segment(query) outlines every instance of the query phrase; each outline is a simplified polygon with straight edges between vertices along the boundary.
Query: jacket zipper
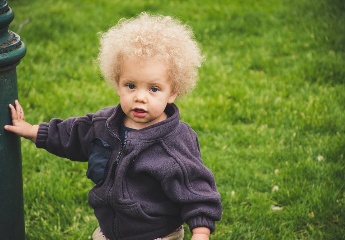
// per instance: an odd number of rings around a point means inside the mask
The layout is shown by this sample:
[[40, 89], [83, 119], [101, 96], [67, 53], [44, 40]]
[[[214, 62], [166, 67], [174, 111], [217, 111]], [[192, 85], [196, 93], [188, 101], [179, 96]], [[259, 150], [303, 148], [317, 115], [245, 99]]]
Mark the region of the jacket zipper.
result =
[[[116, 177], [116, 171], [117, 169], [123, 154], [123, 152], [126, 146], [127, 142], [127, 132], [125, 132], [125, 138], [122, 144], [122, 141], [121, 144], [121, 148], [117, 158], [116, 158], [114, 166], [112, 167], [112, 171], [115, 171], [114, 175], [115, 173], [114, 180]], [[117, 219], [116, 212], [114, 209], [113, 231], [115, 238], [116, 240], [117, 238], [116, 229], [116, 225]], [[113, 188], [114, 184], [113, 182], [110, 188], [109, 187], [107, 199], [109, 205], [111, 206], [110, 201], [110, 190]]]

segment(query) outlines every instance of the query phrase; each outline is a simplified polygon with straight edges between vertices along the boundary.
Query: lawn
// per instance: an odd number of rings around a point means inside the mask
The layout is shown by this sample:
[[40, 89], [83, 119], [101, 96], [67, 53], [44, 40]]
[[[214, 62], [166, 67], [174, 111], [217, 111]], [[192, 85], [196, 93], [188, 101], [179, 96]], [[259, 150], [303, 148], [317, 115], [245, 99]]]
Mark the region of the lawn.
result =
[[[32, 123], [47, 121], [54, 117], [63, 118], [82, 115], [119, 102], [114, 90], [103, 81], [95, 60], [98, 53], [99, 32], [105, 31], [123, 17], [131, 17], [143, 11], [175, 16], [192, 27], [204, 53], [206, 60], [200, 71], [200, 80], [194, 92], [178, 101], [182, 119], [190, 124], [198, 134], [204, 163], [213, 171], [223, 203], [223, 217], [211, 239], [345, 239], [345, 13], [345, 2], [341, 0], [268, 0], [264, 1], [246, 0], [185, 1], [181, 0], [157, 0], [139, 1], [101, 0], [97, 1], [85, 0], [14, 0], [8, 1], [16, 16], [9, 29], [19, 34], [27, 46], [27, 53], [17, 68], [19, 97], [26, 113], [26, 120]], [[50, 239], [89, 239], [97, 223], [92, 211], [87, 202], [87, 194], [92, 185], [85, 175], [87, 164], [61, 159], [38, 149], [28, 140], [22, 140], [22, 150], [26, 236], [27, 240]]]

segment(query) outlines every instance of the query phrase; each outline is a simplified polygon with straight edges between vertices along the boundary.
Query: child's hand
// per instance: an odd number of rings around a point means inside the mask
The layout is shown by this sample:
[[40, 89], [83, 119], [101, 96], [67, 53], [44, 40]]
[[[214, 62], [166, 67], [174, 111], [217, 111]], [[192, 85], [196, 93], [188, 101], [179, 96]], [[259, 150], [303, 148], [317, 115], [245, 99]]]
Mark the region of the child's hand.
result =
[[192, 238], [191, 240], [209, 240], [210, 230], [208, 228], [204, 227], [197, 227], [192, 230], [193, 233]]
[[34, 142], [36, 141], [38, 129], [38, 125], [32, 125], [24, 120], [24, 112], [21, 106], [18, 101], [17, 99], [15, 102], [15, 107], [11, 104], [10, 103], [9, 107], [11, 111], [12, 123], [14, 125], [7, 125], [3, 128], [8, 131], [12, 132], [20, 136], [31, 140]]
[[209, 235], [205, 234], [193, 234], [192, 239], [190, 240], [209, 240]]

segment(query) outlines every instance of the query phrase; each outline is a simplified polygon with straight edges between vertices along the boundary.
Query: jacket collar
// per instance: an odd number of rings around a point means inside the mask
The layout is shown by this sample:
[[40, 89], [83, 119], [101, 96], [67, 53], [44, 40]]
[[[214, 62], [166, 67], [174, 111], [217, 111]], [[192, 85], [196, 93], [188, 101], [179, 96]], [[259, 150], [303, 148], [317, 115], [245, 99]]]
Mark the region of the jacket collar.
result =
[[[162, 121], [142, 129], [129, 132], [127, 137], [131, 140], [150, 141], [162, 138], [171, 133], [178, 125], [180, 121], [180, 116], [178, 107], [174, 104], [168, 104], [165, 111], [168, 116], [166, 120]], [[120, 105], [118, 105], [110, 116], [106, 122], [106, 126], [109, 131], [119, 139], [119, 127], [123, 120], [125, 115]]]

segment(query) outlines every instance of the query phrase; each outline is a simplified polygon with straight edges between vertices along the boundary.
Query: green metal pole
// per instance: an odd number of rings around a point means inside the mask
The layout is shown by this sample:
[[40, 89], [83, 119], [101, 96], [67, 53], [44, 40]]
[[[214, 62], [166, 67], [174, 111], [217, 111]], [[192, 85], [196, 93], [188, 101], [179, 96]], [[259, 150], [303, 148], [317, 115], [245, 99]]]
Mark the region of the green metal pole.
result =
[[14, 17], [13, 11], [4, 0], [0, 0], [0, 239], [9, 240], [14, 240], [25, 239], [24, 213], [23, 194], [21, 155], [20, 141], [19, 137], [4, 130], [4, 125], [11, 124], [11, 119], [8, 104], [13, 102], [18, 98], [17, 85], [16, 66], [24, 56], [26, 51], [25, 45], [21, 41], [18, 35], [8, 30], [10, 24]]

